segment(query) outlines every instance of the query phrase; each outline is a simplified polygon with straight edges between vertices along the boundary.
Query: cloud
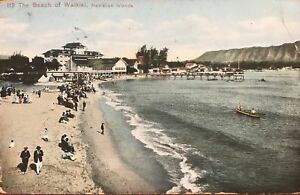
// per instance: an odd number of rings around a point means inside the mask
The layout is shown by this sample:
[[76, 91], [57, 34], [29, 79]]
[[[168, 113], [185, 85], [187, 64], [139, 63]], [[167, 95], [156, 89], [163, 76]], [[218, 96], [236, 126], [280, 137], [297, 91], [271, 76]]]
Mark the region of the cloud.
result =
[[[130, 18], [114, 19], [116, 18], [105, 19], [101, 21], [89, 21], [89, 23], [82, 23], [79, 27], [88, 36], [79, 40], [90, 49], [99, 51], [104, 53], [106, 57], [123, 56], [134, 57], [135, 53], [143, 44], [147, 44], [148, 47], [153, 46], [159, 49], [165, 47], [169, 48], [169, 60], [176, 60], [178, 56], [180, 60], [192, 59], [197, 57], [206, 51], [254, 46], [266, 46], [280, 44], [287, 42], [292, 42], [294, 38], [300, 37], [300, 22], [294, 19], [287, 19], [274, 16], [268, 16], [250, 19], [242, 19], [234, 21], [226, 21], [218, 20], [193, 14], [171, 19], [163, 19], [158, 22], [145, 21], [141, 21]], [[28, 23], [7, 18], [0, 18], [0, 42], [1, 46], [0, 50], [0, 54], [11, 54], [15, 51], [21, 50], [25, 55], [33, 56], [44, 52], [49, 49], [58, 48], [67, 42], [72, 41], [76, 41], [76, 35], [72, 35], [71, 30], [78, 34], [83, 32], [76, 32], [71, 25], [59, 28], [55, 26], [51, 26], [46, 30], [42, 28], [36, 28], [33, 23]]]
[[136, 21], [132, 19], [126, 18], [128, 19], [114, 20], [104, 20], [96, 23], [92, 23], [85, 27], [84, 29], [89, 32], [103, 32], [107, 34], [110, 33], [119, 32], [117, 33], [132, 32], [137, 31], [143, 27], [143, 24]]
[[253, 33], [264, 35], [269, 34], [280, 34], [280, 35], [284, 34], [288, 34], [292, 33], [292, 34], [296, 33], [300, 31], [300, 22], [291, 20], [286, 21], [283, 17], [279, 18], [279, 17], [270, 16], [268, 17], [264, 17], [257, 20], [245, 20], [240, 22], [239, 24], [243, 29], [244, 30], [248, 32]]
[[247, 40], [248, 44], [266, 46], [274, 45], [278, 45], [287, 42], [293, 42], [299, 40], [300, 34], [300, 22], [295, 20], [288, 20], [281, 17], [269, 16], [264, 17], [254, 20], [246, 20], [240, 21], [238, 25], [239, 25], [240, 29], [239, 28], [240, 37]]
[[17, 22], [12, 20], [8, 18], [0, 18], [0, 29], [1, 37], [0, 41], [2, 41], [7, 37], [15, 39], [17, 38], [27, 30], [29, 26], [28, 24], [21, 22]]
[[255, 46], [267, 46], [279, 44], [286, 42], [292, 42], [296, 40], [294, 38], [300, 37], [300, 22], [293, 20], [283, 20], [282, 18], [274, 16], [267, 16], [252, 20], [248, 19], [245, 19], [237, 21], [229, 21], [225, 22], [206, 18], [195, 15], [189, 15], [184, 17], [166, 21], [163, 21], [153, 29], [158, 36], [158, 39], [166, 46], [170, 48], [170, 57], [174, 59], [178, 56], [185, 56], [188, 58], [194, 58], [198, 56], [203, 52], [211, 50], [215, 50], [237, 48]]
[[135, 53], [142, 44], [146, 41], [148, 36], [148, 32], [144, 28], [144, 24], [129, 18], [117, 20], [105, 20], [95, 23], [91, 23], [84, 27], [86, 33], [91, 35], [94, 39], [93, 48], [97, 48], [101, 50], [105, 55], [110, 57], [119, 56], [125, 56], [134, 57]]
[[[84, 26], [81, 26], [82, 32], [87, 35], [85, 40], [83, 36], [79, 35], [81, 32], [77, 32], [73, 29], [65, 28], [49, 28], [43, 31], [32, 28], [32, 24], [28, 23], [14, 21], [10, 19], [0, 18], [0, 31], [1, 35], [0, 40], [1, 45], [0, 54], [11, 54], [16, 51], [22, 51], [23, 54], [33, 57], [36, 55], [40, 55], [48, 49], [59, 48], [67, 42], [73, 41], [77, 41], [77, 36], [81, 38], [78, 41], [80, 41], [87, 45], [90, 50], [97, 50], [104, 53], [107, 56], [129, 56], [134, 57], [135, 53], [147, 38], [146, 37], [147, 32], [143, 28], [143, 24], [134, 20], [129, 18], [121, 19], [117, 21], [111, 20], [106, 20], [99, 22], [88, 23]], [[73, 34], [70, 32], [73, 30]]]
[[37, 31], [33, 30], [29, 23], [21, 22], [17, 21], [7, 18], [0, 18], [0, 35], [1, 33], [0, 42], [1, 46], [0, 51], [1, 54], [5, 54], [10, 55], [16, 51], [21, 51], [23, 55], [28, 55], [29, 57], [33, 57], [36, 55], [40, 55], [46, 50], [52, 48], [56, 45], [59, 47], [64, 43], [67, 38], [68, 34], [66, 34], [64, 29], [57, 29], [50, 31], [51, 30]]

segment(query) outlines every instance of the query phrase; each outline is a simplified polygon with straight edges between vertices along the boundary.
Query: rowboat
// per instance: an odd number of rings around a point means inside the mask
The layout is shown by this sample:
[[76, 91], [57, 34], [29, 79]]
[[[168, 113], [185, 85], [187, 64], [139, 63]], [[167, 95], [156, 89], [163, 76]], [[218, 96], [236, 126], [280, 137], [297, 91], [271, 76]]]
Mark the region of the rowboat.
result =
[[249, 112], [236, 109], [236, 112], [250, 117], [256, 118], [260, 118], [261, 117], [257, 114], [254, 114], [249, 111]]

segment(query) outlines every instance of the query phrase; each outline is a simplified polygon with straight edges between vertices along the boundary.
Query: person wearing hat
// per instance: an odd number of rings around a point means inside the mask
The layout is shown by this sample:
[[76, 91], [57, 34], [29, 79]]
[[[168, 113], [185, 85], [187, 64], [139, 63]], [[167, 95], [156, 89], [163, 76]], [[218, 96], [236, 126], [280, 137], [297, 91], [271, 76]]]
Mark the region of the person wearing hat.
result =
[[30, 156], [30, 152], [28, 151], [28, 147], [24, 147], [24, 150], [22, 151], [20, 156], [22, 160], [22, 163], [21, 170], [24, 175], [27, 170], [28, 164], [28, 163]]
[[40, 146], [37, 146], [35, 151], [34, 152], [34, 162], [36, 165], [36, 170], [38, 176], [42, 167], [42, 163], [43, 151]]

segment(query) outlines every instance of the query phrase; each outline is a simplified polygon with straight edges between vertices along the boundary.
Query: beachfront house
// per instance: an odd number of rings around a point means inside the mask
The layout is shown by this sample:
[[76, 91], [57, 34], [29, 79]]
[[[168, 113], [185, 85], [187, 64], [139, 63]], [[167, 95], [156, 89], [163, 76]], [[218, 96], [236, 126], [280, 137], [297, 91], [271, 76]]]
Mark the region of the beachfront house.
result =
[[205, 72], [212, 71], [212, 69], [207, 67], [207, 66], [202, 64], [198, 64], [198, 71], [201, 72]]
[[167, 64], [164, 64], [160, 66], [160, 69], [162, 73], [166, 74], [167, 73], [171, 73], [171, 70]]
[[170, 69], [172, 74], [179, 74], [186, 73], [185, 66], [185, 62], [175, 61], [174, 61], [167, 62], [168, 65]]
[[160, 74], [160, 69], [158, 68], [151, 68], [153, 69], [149, 69], [149, 73], [152, 74]]
[[138, 62], [137, 59], [131, 59], [124, 57], [125, 58], [121, 58], [127, 63], [127, 74], [138, 74], [139, 72], [138, 66]]
[[125, 60], [121, 58], [117, 58], [117, 57], [115, 58], [110, 58], [92, 59], [88, 60], [88, 61], [87, 65], [93, 69], [95, 71], [104, 71], [112, 73], [110, 74], [121, 75], [126, 74], [127, 70], [127, 66], [128, 66]]
[[185, 68], [188, 72], [192, 72], [198, 69], [198, 64], [189, 62], [187, 64], [186, 62]]
[[138, 74], [144, 74], [142, 73], [147, 72], [147, 69], [145, 65], [145, 61], [144, 56], [137, 56], [137, 62], [136, 66], [138, 70]]
[[194, 63], [192, 62], [188, 62], [187, 64], [186, 62], [185, 68], [187, 72], [207, 72], [212, 70], [206, 66], [206, 65]]

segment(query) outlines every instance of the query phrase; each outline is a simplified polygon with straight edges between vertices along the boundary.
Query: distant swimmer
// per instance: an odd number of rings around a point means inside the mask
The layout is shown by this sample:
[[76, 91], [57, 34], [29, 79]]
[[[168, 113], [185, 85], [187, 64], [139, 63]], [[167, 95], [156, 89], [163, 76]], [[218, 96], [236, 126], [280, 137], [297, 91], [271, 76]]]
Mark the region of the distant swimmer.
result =
[[256, 114], [256, 111], [253, 107], [251, 110], [251, 114]]

